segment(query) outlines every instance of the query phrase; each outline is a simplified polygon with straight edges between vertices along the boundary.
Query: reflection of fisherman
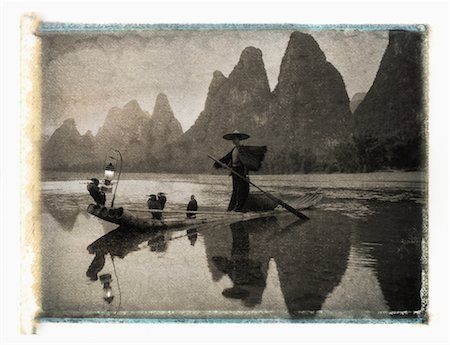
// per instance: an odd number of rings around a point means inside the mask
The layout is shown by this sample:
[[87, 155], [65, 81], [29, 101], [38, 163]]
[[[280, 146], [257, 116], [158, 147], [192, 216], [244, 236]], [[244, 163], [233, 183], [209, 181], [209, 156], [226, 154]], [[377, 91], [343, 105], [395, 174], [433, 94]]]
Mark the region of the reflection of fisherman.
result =
[[99, 185], [99, 180], [95, 178], [90, 179], [93, 182], [88, 183], [87, 188], [88, 189], [89, 193], [96, 203], [96, 204], [100, 206], [104, 206], [106, 201], [106, 198], [105, 193], [100, 190]]
[[[198, 209], [198, 205], [194, 195], [191, 195], [190, 200], [187, 206], [187, 211], [197, 211]], [[186, 213], [187, 218], [196, 218], [196, 213], [188, 213], [190, 212]]]
[[[232, 140], [235, 147], [226, 155], [220, 159], [221, 162], [231, 167], [234, 171], [243, 176], [248, 178], [248, 171], [256, 171], [260, 169], [265, 154], [267, 150], [267, 146], [241, 146], [239, 141], [248, 139], [250, 136], [246, 134], [235, 131], [225, 135], [222, 137], [227, 140]], [[233, 190], [230, 202], [228, 207], [228, 211], [233, 211], [242, 212], [249, 193], [249, 183], [232, 173]], [[213, 164], [215, 168], [220, 168], [221, 166], [217, 162]]]
[[224, 289], [222, 293], [226, 298], [241, 299], [246, 307], [252, 307], [262, 302], [262, 295], [266, 285], [266, 278], [262, 268], [262, 263], [251, 260], [249, 257], [250, 244], [248, 231], [243, 222], [238, 222], [230, 225], [232, 232], [233, 239], [232, 246], [231, 259], [215, 256], [212, 258], [215, 265], [219, 270], [229, 275], [234, 284], [232, 288]]

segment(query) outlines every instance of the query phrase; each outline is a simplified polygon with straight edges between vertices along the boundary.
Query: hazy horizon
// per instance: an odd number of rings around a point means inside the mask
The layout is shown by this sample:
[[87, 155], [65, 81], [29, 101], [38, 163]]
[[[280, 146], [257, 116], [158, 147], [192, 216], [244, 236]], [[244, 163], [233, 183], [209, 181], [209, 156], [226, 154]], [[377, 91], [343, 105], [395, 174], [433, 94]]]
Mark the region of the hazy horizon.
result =
[[[74, 118], [81, 134], [90, 129], [94, 134], [103, 123], [109, 109], [123, 106], [133, 99], [138, 101], [142, 109], [152, 113], [157, 94], [161, 92], [167, 95], [175, 115], [181, 124], [184, 132], [191, 127], [203, 109], [213, 72], [218, 69], [227, 77], [236, 64], [243, 49], [249, 45], [261, 49], [269, 83], [272, 91], [277, 84], [279, 69], [292, 30], [248, 31], [222, 31], [218, 30], [188, 31], [170, 30], [115, 33], [99, 33], [53, 34], [43, 36], [43, 133], [49, 135], [68, 118]], [[388, 42], [388, 31], [350, 31], [326, 30], [320, 31], [305, 31], [314, 37], [330, 62], [338, 69], [342, 76], [350, 99], [355, 93], [368, 91], [372, 84]]]

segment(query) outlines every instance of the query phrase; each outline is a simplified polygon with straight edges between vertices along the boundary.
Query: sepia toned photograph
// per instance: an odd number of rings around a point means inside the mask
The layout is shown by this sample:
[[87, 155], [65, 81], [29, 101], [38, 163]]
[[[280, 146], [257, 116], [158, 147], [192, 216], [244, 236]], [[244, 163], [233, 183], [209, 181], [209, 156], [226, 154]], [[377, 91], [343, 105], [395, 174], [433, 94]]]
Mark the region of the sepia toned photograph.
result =
[[38, 269], [35, 274], [38, 307], [34, 320], [47, 322], [124, 320], [204, 322], [278, 322], [427, 323], [427, 315], [427, 77], [427, 27], [423, 25], [328, 25], [273, 24], [109, 25], [41, 22], [32, 33], [39, 46], [39, 70], [38, 167]]

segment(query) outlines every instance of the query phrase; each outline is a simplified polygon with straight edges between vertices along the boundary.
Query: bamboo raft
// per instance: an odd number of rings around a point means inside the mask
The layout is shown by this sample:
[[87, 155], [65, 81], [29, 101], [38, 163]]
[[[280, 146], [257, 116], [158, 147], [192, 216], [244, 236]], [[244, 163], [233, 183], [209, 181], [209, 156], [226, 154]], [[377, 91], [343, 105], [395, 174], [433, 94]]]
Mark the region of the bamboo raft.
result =
[[[197, 226], [203, 224], [209, 224], [240, 221], [279, 215], [288, 213], [285, 209], [279, 208], [277, 204], [262, 194], [258, 193], [251, 193], [248, 198], [246, 205], [247, 212], [243, 213], [239, 212], [205, 211], [168, 210], [150, 209], [124, 209], [123, 207], [113, 208], [91, 204], [87, 208], [88, 213], [108, 222], [142, 231], [157, 231], [180, 228], [187, 228]], [[319, 203], [323, 197], [322, 193], [316, 192], [308, 193], [295, 201], [296, 209], [301, 210], [310, 209]], [[153, 219], [151, 212], [158, 212], [163, 214], [162, 219]], [[196, 218], [186, 218], [186, 212], [195, 214]]]

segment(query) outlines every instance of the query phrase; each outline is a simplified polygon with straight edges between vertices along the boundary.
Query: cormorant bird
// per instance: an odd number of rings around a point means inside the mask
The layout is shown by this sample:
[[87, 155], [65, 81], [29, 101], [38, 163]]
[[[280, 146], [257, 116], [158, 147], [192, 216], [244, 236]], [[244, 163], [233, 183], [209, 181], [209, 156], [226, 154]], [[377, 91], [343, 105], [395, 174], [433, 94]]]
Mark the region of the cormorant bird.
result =
[[[150, 198], [148, 199], [147, 204], [149, 209], [162, 209], [162, 206], [160, 201], [158, 200], [157, 199], [155, 194], [153, 194], [149, 195]], [[161, 219], [162, 215], [162, 212], [152, 212], [152, 218], [155, 219]]]
[[[198, 205], [194, 195], [191, 195], [191, 199], [188, 204], [187, 207], [187, 211], [197, 211], [198, 209]], [[194, 213], [188, 213], [190, 212], [186, 213], [187, 218], [196, 218], [196, 214]]]
[[158, 201], [159, 201], [161, 205], [161, 209], [163, 210], [167, 201], [167, 196], [166, 198], [165, 193], [161, 192], [160, 191], [157, 195]]
[[96, 203], [96, 204], [100, 206], [104, 206], [106, 201], [106, 198], [105, 193], [100, 190], [99, 185], [99, 181], [96, 177], [91, 179], [92, 182], [87, 185], [87, 189], [89, 193]]

